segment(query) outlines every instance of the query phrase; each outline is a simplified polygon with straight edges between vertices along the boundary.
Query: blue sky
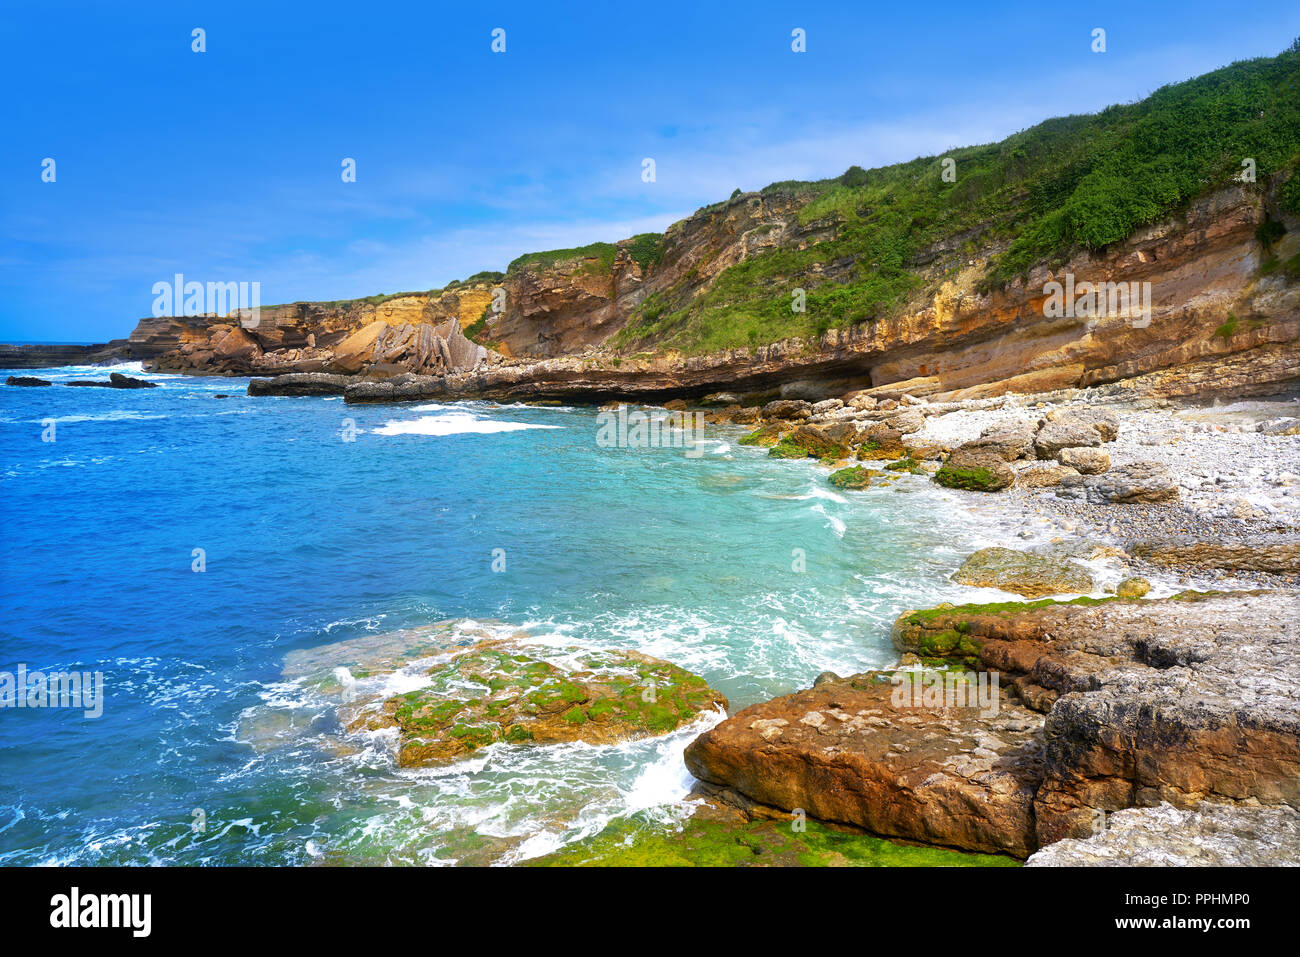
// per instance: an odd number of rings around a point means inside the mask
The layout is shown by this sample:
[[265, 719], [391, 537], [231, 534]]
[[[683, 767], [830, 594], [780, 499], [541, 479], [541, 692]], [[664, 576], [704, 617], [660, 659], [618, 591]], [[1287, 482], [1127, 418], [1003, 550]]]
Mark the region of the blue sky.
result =
[[[726, 3], [563, 4], [315, 3], [301, 7], [225, 0], [219, 3], [10, 3], [0, 14], [0, 73], [6, 90], [0, 154], [0, 341], [98, 341], [125, 334], [152, 309], [152, 285], [179, 272], [199, 281], [259, 281], [262, 304], [431, 288], [482, 269], [500, 269], [522, 252], [616, 239], [662, 227], [703, 205], [781, 179], [815, 179], [999, 138], [1053, 115], [1093, 111], [1242, 58], [1276, 54], [1300, 33], [1300, 7], [1255, 17], [1219, 3], [1051, 5], [900, 4]], [[1106, 54], [1089, 49], [1094, 27], [1107, 30]], [[791, 29], [806, 30], [807, 53], [791, 52]], [[341, 182], [343, 157], [357, 160], [357, 182]], [[190, 51], [194, 27], [206, 29], [207, 53]], [[57, 182], [40, 181], [45, 157], [56, 159]], [[506, 53], [489, 49], [495, 27], [506, 29]], [[657, 161], [656, 183], [640, 178], [645, 156]]]

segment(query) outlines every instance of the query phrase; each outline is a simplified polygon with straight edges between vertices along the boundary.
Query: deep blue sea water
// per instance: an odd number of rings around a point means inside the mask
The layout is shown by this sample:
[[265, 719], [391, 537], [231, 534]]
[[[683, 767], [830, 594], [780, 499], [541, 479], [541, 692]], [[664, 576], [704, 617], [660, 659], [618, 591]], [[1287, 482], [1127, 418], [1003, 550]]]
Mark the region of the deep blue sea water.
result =
[[[661, 657], [701, 674], [738, 708], [807, 685], [823, 670], [850, 673], [894, 662], [888, 626], [903, 609], [973, 595], [946, 579], [970, 548], [986, 543], [963, 500], [915, 476], [861, 493], [836, 494], [815, 464], [780, 461], [734, 443], [743, 430], [720, 427], [697, 459], [674, 449], [601, 449], [595, 409], [492, 405], [347, 406], [337, 398], [248, 398], [244, 379], [147, 376], [163, 387], [149, 390], [0, 387], [0, 669], [100, 670], [106, 683], [103, 716], [89, 721], [78, 710], [0, 710], [0, 863], [483, 863], [516, 861], [594, 832], [615, 816], [635, 811], [674, 817], [691, 784], [680, 751], [700, 727], [622, 746], [492, 747], [480, 757], [439, 770], [400, 770], [382, 739], [340, 748], [317, 703], [280, 675], [287, 652], [433, 622], [467, 619], [483, 629], [594, 648], [627, 647]], [[24, 371], [51, 379], [106, 378], [107, 369]], [[194, 549], [204, 549], [206, 571], [192, 571]], [[506, 571], [492, 571], [495, 549], [505, 549]], [[41, 441], [51, 419], [56, 441]]]

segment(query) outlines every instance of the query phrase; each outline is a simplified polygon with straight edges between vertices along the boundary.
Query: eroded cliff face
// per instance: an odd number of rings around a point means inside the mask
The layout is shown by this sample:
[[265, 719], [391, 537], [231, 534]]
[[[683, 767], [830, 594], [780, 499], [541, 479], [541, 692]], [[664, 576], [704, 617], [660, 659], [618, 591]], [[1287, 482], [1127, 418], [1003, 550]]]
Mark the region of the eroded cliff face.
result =
[[[1282, 268], [1266, 269], [1268, 259], [1284, 262], [1300, 252], [1300, 225], [1246, 190], [1234, 187], [1203, 198], [1182, 215], [1146, 229], [1101, 254], [1082, 254], [1058, 269], [1037, 268], [1024, 279], [985, 293], [978, 288], [987, 257], [952, 263], [952, 253], [931, 263], [931, 289], [900, 315], [828, 333], [816, 342], [796, 340], [702, 356], [619, 354], [611, 349], [589, 349], [584, 355], [519, 360], [446, 381], [447, 392], [570, 398], [585, 393], [634, 397], [701, 394], [720, 389], [784, 390], [814, 399], [865, 387], [886, 395], [907, 393], [944, 398], [1041, 391], [1131, 380], [1153, 395], [1242, 395], [1279, 393], [1300, 386], [1300, 284]], [[663, 263], [618, 297], [601, 301], [598, 324], [582, 327], [576, 307], [566, 310], [564, 343], [580, 343], [582, 328], [608, 338], [634, 301], [656, 290], [675, 288], [685, 276], [702, 288], [727, 264], [751, 254], [757, 242], [812, 243], [835, 226], [831, 222], [798, 227], [793, 208], [742, 199], [702, 213], [666, 233]], [[1150, 315], [1136, 307], [1117, 314], [1052, 316], [1047, 306], [1049, 283], [1065, 284], [1137, 283], [1138, 296], [1149, 282]], [[1256, 229], [1269, 216], [1288, 229], [1269, 251], [1257, 240]], [[552, 270], [546, 281], [553, 297], [563, 296], [563, 274]], [[533, 309], [526, 321], [541, 329], [546, 311]], [[524, 329], [524, 320], [516, 316], [510, 329]], [[711, 271], [695, 270], [706, 259]]]
[[504, 355], [521, 358], [561, 356], [600, 346], [621, 329], [650, 294], [670, 293], [677, 302], [688, 300], [709, 286], [723, 270], [763, 250], [780, 247], [799, 248], [834, 235], [834, 222], [799, 224], [799, 211], [808, 200], [807, 192], [794, 188], [769, 194], [749, 193], [703, 209], [671, 226], [660, 238], [656, 256], [642, 264], [632, 255], [630, 239], [618, 242], [611, 263], [596, 255], [577, 255], [546, 263], [526, 262], [513, 266], [499, 286], [505, 291], [503, 310], [488, 315], [486, 334]]
[[247, 310], [226, 316], [168, 317], [142, 319], [128, 340], [136, 355], [151, 357], [150, 367], [161, 371], [248, 375], [320, 372], [381, 376], [398, 372], [437, 373], [469, 369], [487, 358], [487, 350], [468, 341], [462, 329], [481, 318], [491, 299], [491, 286], [485, 281], [427, 293], [401, 295], [376, 303], [362, 300], [331, 303], [302, 302], [261, 308], [256, 319]]
[[[836, 237], [836, 218], [801, 223], [799, 212], [808, 198], [797, 190], [738, 196], [675, 224], [659, 239], [655, 257], [636, 259], [628, 239], [608, 253], [517, 264], [503, 277], [378, 302], [300, 303], [263, 308], [256, 327], [237, 316], [143, 319], [129, 338], [128, 350], [160, 370], [255, 375], [326, 372], [384, 378], [407, 372], [424, 377], [418, 394], [526, 398], [655, 398], [697, 395], [722, 389], [824, 397], [859, 389], [947, 398], [1044, 391], [1128, 380], [1150, 395], [1229, 395], [1275, 394], [1300, 386], [1300, 284], [1283, 264], [1300, 252], [1300, 221], [1286, 217], [1265, 196], [1236, 186], [1204, 197], [1184, 212], [1098, 254], [1081, 254], [1059, 268], [1040, 267], [1004, 287], [982, 292], [979, 283], [994, 246], [972, 259], [950, 244], [923, 252], [925, 286], [900, 313], [872, 322], [831, 330], [817, 341], [797, 340], [689, 357], [641, 343], [619, 351], [611, 339], [650, 298], [678, 305], [706, 292], [726, 268], [772, 247], [798, 249]], [[1088, 314], [1078, 303], [1068, 315], [1055, 315], [1048, 300], [1053, 283], [1076, 287], [1122, 282], [1139, 296], [1127, 311]], [[1267, 218], [1283, 223], [1287, 231], [1267, 250], [1255, 236]], [[450, 331], [472, 326], [485, 351], [451, 342]], [[833, 281], [855, 267], [848, 261], [821, 268], [814, 281]]]

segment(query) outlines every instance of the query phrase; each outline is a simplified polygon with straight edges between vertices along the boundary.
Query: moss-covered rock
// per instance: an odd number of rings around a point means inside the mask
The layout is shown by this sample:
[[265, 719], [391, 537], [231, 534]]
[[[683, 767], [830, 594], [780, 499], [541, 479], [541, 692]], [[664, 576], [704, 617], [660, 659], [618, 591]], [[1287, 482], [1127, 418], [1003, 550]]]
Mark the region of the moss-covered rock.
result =
[[1116, 595], [1121, 598], [1132, 599], [1142, 598], [1149, 593], [1151, 586], [1147, 579], [1140, 577], [1132, 577], [1121, 580], [1116, 587]]
[[668, 867], [787, 866], [1018, 866], [1019, 862], [1009, 857], [906, 844], [827, 825], [812, 819], [801, 823], [803, 830], [795, 830], [790, 821], [764, 820], [752, 821], [719, 813], [706, 807], [678, 827], [635, 818], [618, 820], [593, 837], [527, 863], [531, 866], [664, 866]]
[[998, 455], [985, 451], [972, 451], [960, 449], [949, 456], [934, 476], [934, 481], [945, 487], [970, 491], [991, 492], [1002, 490], [1015, 484], [1016, 472]]
[[848, 449], [833, 440], [820, 428], [810, 425], [800, 425], [782, 437], [769, 451], [770, 456], [780, 458], [802, 458], [807, 457], [834, 460], [846, 457], [849, 453]]
[[834, 487], [847, 490], [853, 490], [867, 488], [870, 484], [871, 478], [880, 473], [862, 466], [852, 466], [837, 470], [829, 476], [828, 481]]
[[1091, 576], [1081, 567], [1070, 562], [1006, 548], [993, 547], [980, 550], [972, 554], [952, 576], [953, 581], [966, 585], [997, 588], [1032, 598], [1065, 593], [1087, 593], [1093, 591], [1095, 586]]
[[770, 447], [777, 444], [787, 427], [779, 423], [768, 423], [756, 429], [737, 440], [738, 444], [747, 446]]
[[404, 766], [441, 763], [466, 756], [494, 743], [539, 744], [578, 741], [601, 744], [666, 733], [694, 719], [701, 711], [726, 707], [726, 698], [709, 688], [704, 680], [672, 664], [631, 651], [576, 652], [577, 669], [539, 657], [538, 651], [508, 640], [480, 642], [427, 669], [429, 685], [387, 699], [357, 702], [345, 716], [349, 732], [395, 727], [399, 735], [399, 763]]

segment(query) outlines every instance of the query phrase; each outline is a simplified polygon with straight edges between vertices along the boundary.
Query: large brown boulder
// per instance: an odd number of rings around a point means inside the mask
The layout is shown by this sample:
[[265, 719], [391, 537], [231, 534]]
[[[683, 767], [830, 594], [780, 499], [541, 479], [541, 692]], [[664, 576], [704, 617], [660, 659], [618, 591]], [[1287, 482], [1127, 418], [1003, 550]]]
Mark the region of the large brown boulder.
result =
[[850, 450], [835, 441], [818, 426], [805, 424], [796, 427], [789, 432], [781, 436], [780, 440], [769, 450], [769, 455], [780, 458], [802, 458], [806, 457], [839, 459], [848, 455]]
[[1189, 594], [1161, 600], [1083, 599], [1065, 603], [971, 605], [904, 613], [895, 624], [892, 637], [900, 651], [1000, 672], [1005, 687], [1030, 709], [1047, 713], [1043, 778], [1034, 798], [1038, 844], [1091, 834], [1100, 813], [1167, 802], [1185, 808], [1207, 799], [1283, 804], [1300, 809], [1300, 702], [1290, 676], [1300, 669], [1300, 631], [1293, 592]]
[[883, 423], [872, 426], [863, 434], [857, 452], [858, 459], [863, 461], [894, 460], [906, 457], [907, 451], [902, 442], [902, 433]]
[[1016, 473], [1002, 456], [979, 447], [961, 446], [948, 457], [934, 476], [935, 482], [946, 487], [971, 491], [992, 492], [1011, 487], [1016, 482]]
[[984, 715], [975, 707], [936, 708], [899, 706], [888, 675], [864, 674], [842, 682], [831, 682], [747, 708], [694, 740], [686, 749], [685, 761], [692, 774], [708, 784], [734, 789], [752, 800], [787, 811], [802, 810], [814, 818], [862, 827], [878, 834], [953, 847], [1024, 857], [1036, 847], [1032, 803], [1042, 766], [1041, 716], [1005, 701], [995, 715]]

